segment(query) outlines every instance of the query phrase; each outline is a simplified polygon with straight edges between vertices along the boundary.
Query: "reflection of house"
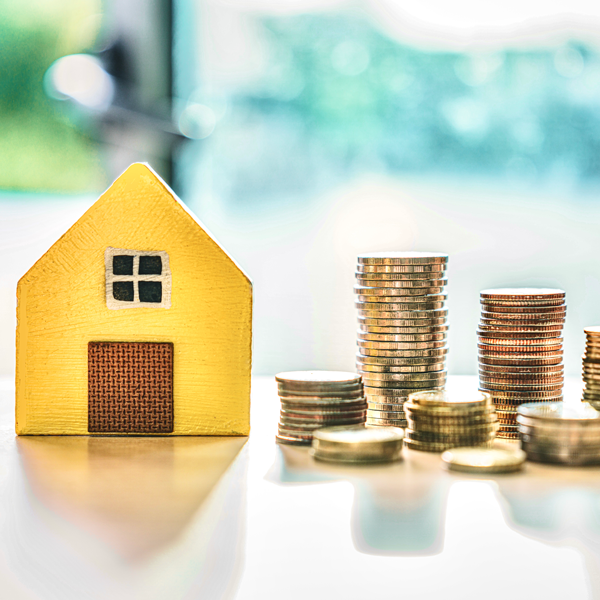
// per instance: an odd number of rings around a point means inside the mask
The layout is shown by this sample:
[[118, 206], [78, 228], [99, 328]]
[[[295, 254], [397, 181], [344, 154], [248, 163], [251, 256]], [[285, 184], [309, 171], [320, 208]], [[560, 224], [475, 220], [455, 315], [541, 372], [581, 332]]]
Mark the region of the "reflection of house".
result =
[[18, 434], [153, 433], [183, 435], [241, 435], [249, 433], [249, 411], [252, 289], [249, 279], [197, 222], [149, 167], [138, 164], [131, 166], [87, 212], [52, 247], [18, 283], [18, 302], [16, 408], [16, 430]]

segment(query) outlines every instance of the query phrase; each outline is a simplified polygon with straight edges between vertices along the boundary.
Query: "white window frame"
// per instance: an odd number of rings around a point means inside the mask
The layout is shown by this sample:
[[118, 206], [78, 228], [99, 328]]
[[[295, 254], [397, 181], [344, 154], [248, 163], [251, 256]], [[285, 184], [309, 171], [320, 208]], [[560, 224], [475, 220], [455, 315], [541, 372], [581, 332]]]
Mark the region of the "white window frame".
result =
[[[171, 305], [171, 294], [172, 288], [169, 255], [163, 251], [142, 251], [109, 247], [105, 251], [105, 276], [106, 284], [105, 291], [107, 308], [114, 310], [134, 308], [158, 308], [169, 309]], [[160, 303], [143, 302], [139, 301], [138, 281], [158, 281], [162, 283], [162, 298]], [[162, 263], [162, 273], [158, 275], [138, 275], [140, 256], [160, 256]], [[113, 295], [113, 283], [119, 281], [132, 281], [134, 285], [134, 301], [123, 301], [115, 299]], [[113, 275], [113, 257], [118, 255], [133, 256], [133, 275]]]

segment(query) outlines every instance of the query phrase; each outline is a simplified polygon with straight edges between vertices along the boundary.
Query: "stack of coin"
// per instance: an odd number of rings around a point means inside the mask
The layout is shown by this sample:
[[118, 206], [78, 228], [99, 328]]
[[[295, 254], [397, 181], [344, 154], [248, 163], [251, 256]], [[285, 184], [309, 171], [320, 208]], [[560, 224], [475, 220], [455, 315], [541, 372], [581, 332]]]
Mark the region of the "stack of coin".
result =
[[314, 431], [319, 428], [337, 425], [356, 425], [365, 423], [367, 405], [360, 375], [353, 373], [329, 371], [298, 371], [279, 373], [276, 377], [281, 405], [280, 420], [278, 430], [277, 441], [288, 444], [310, 445]]
[[487, 289], [481, 292], [481, 318], [478, 331], [479, 373], [480, 389], [490, 393], [496, 408], [500, 425], [498, 437], [509, 439], [519, 439], [516, 417], [519, 405], [531, 402], [552, 402], [562, 400], [563, 376], [563, 362], [562, 331], [566, 315], [565, 292], [557, 289], [532, 288]]
[[358, 426], [348, 427], [339, 426], [323, 428], [314, 432], [311, 455], [315, 458], [326, 461], [350, 463], [371, 463], [397, 461], [401, 459], [404, 433], [402, 429], [393, 427], [383, 428]]
[[557, 463], [571, 465], [600, 464], [600, 413], [584, 402], [570, 406], [561, 402], [544, 404], [532, 403], [519, 406], [517, 419], [521, 440], [521, 446], [527, 455], [527, 459], [538, 462]]
[[490, 395], [484, 391], [469, 395], [451, 395], [443, 391], [425, 391], [410, 394], [409, 398], [404, 407], [407, 416], [408, 426], [405, 432], [405, 444], [412, 449], [431, 452], [443, 452], [451, 448], [473, 446], [489, 446], [493, 442], [498, 426], [497, 419]]
[[595, 408], [600, 410], [600, 326], [592, 326], [584, 329], [586, 336], [586, 345], [585, 352], [583, 356], [583, 375], [584, 385], [583, 400], [588, 402]]
[[410, 393], [419, 390], [438, 390], [444, 388], [446, 380], [445, 362], [447, 351], [447, 311], [445, 307], [445, 271], [448, 258], [447, 254], [424, 252], [366, 253], [358, 257], [355, 292], [359, 326], [358, 337], [357, 370], [362, 375], [368, 404], [367, 424], [371, 425], [405, 427], [406, 422], [403, 405]]

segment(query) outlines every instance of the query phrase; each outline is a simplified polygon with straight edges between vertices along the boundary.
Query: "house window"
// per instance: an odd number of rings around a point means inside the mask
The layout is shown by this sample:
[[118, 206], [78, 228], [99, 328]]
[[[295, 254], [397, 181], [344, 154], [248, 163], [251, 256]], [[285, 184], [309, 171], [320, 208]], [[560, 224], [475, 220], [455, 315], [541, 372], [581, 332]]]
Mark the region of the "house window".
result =
[[107, 307], [111, 309], [134, 308], [146, 307], [151, 308], [171, 308], [171, 276], [168, 253], [161, 251], [152, 252], [113, 248], [109, 247], [105, 252], [106, 298]]

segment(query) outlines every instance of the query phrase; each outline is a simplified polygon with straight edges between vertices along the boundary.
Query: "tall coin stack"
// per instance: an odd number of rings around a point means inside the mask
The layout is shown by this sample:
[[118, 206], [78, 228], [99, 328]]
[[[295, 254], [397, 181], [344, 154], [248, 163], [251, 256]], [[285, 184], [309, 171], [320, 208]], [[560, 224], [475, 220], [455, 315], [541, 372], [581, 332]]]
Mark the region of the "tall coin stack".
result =
[[600, 410], [600, 326], [594, 326], [583, 329], [586, 335], [586, 345], [585, 352], [582, 358], [583, 363], [582, 370], [584, 385], [583, 396], [583, 400], [588, 402], [595, 408]]
[[532, 288], [487, 289], [481, 292], [481, 317], [478, 331], [479, 341], [478, 345], [480, 390], [490, 392], [496, 409], [500, 425], [497, 438], [518, 439], [517, 410], [522, 403], [562, 401], [563, 377], [564, 373], [563, 364], [562, 331], [566, 315], [565, 292], [557, 289]]
[[446, 382], [447, 318], [445, 286], [447, 282], [444, 277], [448, 258], [447, 254], [423, 252], [389, 252], [358, 255], [355, 290], [359, 324], [358, 337], [357, 370], [362, 375], [368, 404], [367, 425], [407, 427], [403, 405], [410, 393], [421, 390], [442, 390]]
[[315, 430], [320, 428], [341, 425], [356, 425], [365, 423], [367, 405], [364, 395], [361, 377], [354, 373], [327, 371], [299, 371], [279, 373], [276, 377], [281, 405], [280, 420], [276, 439], [281, 443], [289, 444], [310, 445]]

